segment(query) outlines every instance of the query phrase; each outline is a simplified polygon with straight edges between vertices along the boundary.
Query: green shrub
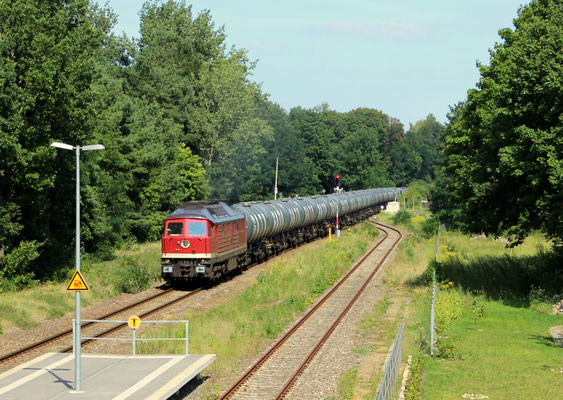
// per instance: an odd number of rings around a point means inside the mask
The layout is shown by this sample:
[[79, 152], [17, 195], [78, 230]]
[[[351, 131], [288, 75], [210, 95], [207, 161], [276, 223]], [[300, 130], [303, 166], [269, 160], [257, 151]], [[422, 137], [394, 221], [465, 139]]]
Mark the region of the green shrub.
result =
[[441, 263], [440, 263], [433, 260], [429, 262], [427, 269], [422, 273], [419, 279], [424, 285], [431, 286], [433, 282], [433, 273], [436, 268], [436, 281], [441, 282], [446, 281], [446, 277]]
[[457, 359], [462, 358], [457, 347], [457, 343], [454, 339], [441, 337], [436, 340], [435, 345], [435, 356], [441, 359]]
[[421, 229], [421, 233], [424, 238], [428, 239], [436, 235], [438, 231], [439, 227], [439, 222], [436, 216], [426, 219], [426, 220], [422, 222], [420, 229]]
[[392, 218], [393, 224], [397, 225], [401, 224], [408, 225], [410, 224], [411, 215], [408, 211], [404, 210], [401, 210], [392, 216], [391, 220]]
[[456, 320], [461, 316], [463, 309], [463, 299], [459, 291], [452, 288], [452, 283], [449, 282], [442, 285], [441, 286], [443, 290], [438, 291], [436, 295], [435, 303], [436, 321], [435, 325], [437, 333], [443, 332]]
[[417, 400], [422, 398], [422, 385], [424, 373], [424, 364], [425, 360], [422, 355], [419, 355], [414, 358], [412, 362], [409, 375], [406, 383], [405, 390], [405, 400]]
[[137, 293], [147, 289], [153, 281], [157, 279], [157, 278], [147, 267], [141, 266], [139, 262], [132, 257], [126, 257], [122, 262], [123, 275], [117, 285], [117, 289], [127, 293]]
[[2, 259], [1, 268], [2, 276], [0, 282], [0, 289], [9, 291], [18, 290], [38, 284], [34, 274], [32, 264], [34, 260], [38, 258], [40, 254], [39, 250], [43, 244], [36, 241], [21, 241], [17, 248], [13, 249]]

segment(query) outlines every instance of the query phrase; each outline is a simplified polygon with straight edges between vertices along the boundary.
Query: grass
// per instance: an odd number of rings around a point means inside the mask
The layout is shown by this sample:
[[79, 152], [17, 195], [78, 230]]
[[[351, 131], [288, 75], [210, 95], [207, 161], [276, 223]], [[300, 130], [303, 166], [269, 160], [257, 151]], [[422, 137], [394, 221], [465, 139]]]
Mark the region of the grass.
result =
[[358, 371], [357, 367], [347, 371], [342, 375], [337, 390], [337, 395], [333, 397], [330, 397], [326, 400], [345, 400], [352, 399], [354, 395], [355, 391], [355, 387], [358, 382]]
[[395, 259], [396, 267], [408, 273], [409, 278], [400, 280], [407, 284], [413, 299], [408, 318], [404, 347], [405, 358], [410, 354], [422, 361], [415, 385], [409, 389], [407, 399], [460, 399], [465, 394], [481, 394], [493, 399], [548, 399], [561, 397], [561, 372], [563, 367], [562, 350], [556, 346], [549, 334], [549, 327], [563, 324], [563, 317], [550, 315], [550, 297], [563, 287], [563, 279], [560, 268], [561, 262], [550, 250], [550, 244], [539, 234], [532, 235], [520, 246], [509, 250], [504, 241], [452, 232], [441, 232], [437, 269], [439, 288], [437, 295], [437, 342], [434, 359], [429, 356], [429, 331], [431, 292], [429, 284], [432, 269], [428, 268], [423, 274], [410, 273], [410, 266], [420, 271], [420, 263], [432, 266], [436, 239], [425, 239], [421, 237], [418, 223], [412, 218], [406, 223], [414, 233], [410, 242], [406, 242]]
[[[219, 375], [236, 371], [242, 358], [251, 356], [256, 354], [302, 312], [306, 310], [326, 289], [330, 287], [350, 268], [354, 261], [363, 255], [378, 234], [371, 224], [361, 224], [345, 232], [339, 240], [323, 241], [315, 248], [282, 256], [259, 274], [256, 282], [243, 293], [235, 296], [229, 303], [217, 307], [207, 312], [198, 314], [189, 313], [176, 317], [190, 320], [190, 353], [211, 353], [219, 355], [213, 369]], [[159, 342], [143, 345], [138, 351], [149, 353], [182, 353], [181, 344]], [[185, 336], [182, 327], [166, 334], [178, 337]], [[154, 335], [163, 336], [164, 332], [158, 330]]]
[[[71, 275], [75, 271], [71, 271], [65, 282], [51, 282], [16, 292], [0, 292], [0, 333], [16, 328], [27, 329], [38, 326], [41, 320], [57, 318], [74, 311], [75, 295], [65, 290]], [[160, 269], [160, 242], [154, 242], [141, 245], [136, 244], [127, 249], [119, 250], [114, 260], [101, 262], [94, 262], [84, 257], [81, 270], [84, 278], [91, 290], [87, 292], [83, 292], [81, 298], [83, 306], [113, 297], [123, 292], [123, 288], [120, 285], [123, 279], [134, 281], [133, 276], [125, 274], [132, 264], [136, 268], [151, 271], [152, 281], [157, 279]]]
[[426, 363], [426, 374], [423, 390], [423, 399], [459, 399], [463, 394], [470, 393], [483, 394], [495, 399], [554, 399], [562, 396], [561, 385], [562, 350], [551, 339], [548, 333], [549, 327], [563, 323], [563, 317], [542, 314], [531, 310], [511, 307], [494, 300], [484, 300], [485, 317], [477, 322], [477, 328], [470, 308], [466, 306], [460, 319], [454, 323], [447, 332], [447, 336], [454, 340], [459, 357], [451, 360], [429, 359]]

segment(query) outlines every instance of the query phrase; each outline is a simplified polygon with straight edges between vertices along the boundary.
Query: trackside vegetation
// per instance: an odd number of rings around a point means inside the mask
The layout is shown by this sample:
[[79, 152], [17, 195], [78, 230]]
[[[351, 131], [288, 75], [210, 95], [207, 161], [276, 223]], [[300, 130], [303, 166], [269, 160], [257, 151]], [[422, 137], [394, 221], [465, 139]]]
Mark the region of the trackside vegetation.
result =
[[[81, 295], [83, 305], [87, 306], [96, 302], [106, 300], [122, 293], [135, 293], [146, 288], [160, 279], [160, 261], [161, 251], [159, 241], [140, 245], [135, 244], [117, 251], [115, 259], [108, 261], [96, 261], [89, 257], [85, 258], [82, 263], [82, 274], [91, 290]], [[0, 332], [15, 328], [27, 329], [37, 326], [41, 320], [62, 317], [67, 313], [74, 311], [74, 294], [64, 291], [73, 273], [68, 273], [57, 282], [52, 281], [34, 286], [20, 291], [8, 291], [0, 292]]]
[[[480, 395], [498, 399], [512, 399], [516, 398], [537, 399], [558, 398], [561, 393], [559, 384], [562, 362], [561, 349], [549, 332], [550, 328], [563, 324], [563, 316], [551, 315], [555, 295], [561, 295], [563, 277], [560, 272], [561, 256], [552, 251], [552, 244], [541, 234], [533, 234], [519, 246], [508, 249], [506, 240], [466, 235], [452, 231], [441, 231], [437, 263], [433, 260], [437, 237], [425, 238], [422, 226], [431, 218], [412, 215], [405, 225], [413, 233], [400, 249], [395, 262], [397, 268], [404, 268], [401, 264], [410, 262], [414, 268], [402, 278], [407, 280], [405, 289], [411, 299], [408, 313], [404, 355], [413, 355], [413, 364], [406, 390], [406, 399], [457, 399]], [[430, 357], [430, 317], [432, 272], [436, 267], [438, 286], [436, 301], [436, 340], [434, 357]], [[422, 259], [426, 268], [413, 262], [415, 258]]]
[[[341, 239], [330, 241], [326, 240], [320, 241], [314, 247], [288, 255], [282, 255], [273, 263], [260, 272], [255, 283], [244, 292], [236, 296], [228, 303], [201, 314], [188, 310], [187, 314], [171, 317], [179, 319], [190, 319], [190, 351], [194, 353], [213, 353], [218, 355], [213, 374], [229, 374], [236, 371], [241, 360], [256, 354], [302, 312], [314, 303], [315, 299], [336, 282], [350, 267], [359, 258], [367, 251], [369, 245], [375, 241], [379, 232], [372, 224], [363, 223], [345, 231]], [[177, 342], [155, 342], [141, 346], [138, 351], [149, 353], [180, 353], [184, 351], [182, 344]], [[185, 329], [171, 326], [162, 331], [158, 330], [152, 333], [160, 337], [185, 337]]]

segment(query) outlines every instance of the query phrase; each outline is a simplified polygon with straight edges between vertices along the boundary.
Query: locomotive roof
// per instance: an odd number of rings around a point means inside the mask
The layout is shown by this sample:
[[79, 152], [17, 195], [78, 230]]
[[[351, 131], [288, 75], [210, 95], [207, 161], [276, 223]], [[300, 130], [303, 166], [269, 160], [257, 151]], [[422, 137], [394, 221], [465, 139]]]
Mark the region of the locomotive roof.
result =
[[245, 219], [244, 214], [231, 208], [227, 203], [220, 201], [187, 201], [166, 218], [189, 218], [209, 220], [215, 224], [235, 221]]

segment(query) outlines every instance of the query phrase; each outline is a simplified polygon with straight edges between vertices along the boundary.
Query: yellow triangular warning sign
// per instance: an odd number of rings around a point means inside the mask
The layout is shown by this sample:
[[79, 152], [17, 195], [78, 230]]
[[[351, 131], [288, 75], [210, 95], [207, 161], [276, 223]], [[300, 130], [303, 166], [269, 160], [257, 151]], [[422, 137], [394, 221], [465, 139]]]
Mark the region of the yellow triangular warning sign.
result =
[[76, 270], [71, 279], [66, 289], [68, 291], [89, 291], [89, 288], [80, 272], [81, 271]]

